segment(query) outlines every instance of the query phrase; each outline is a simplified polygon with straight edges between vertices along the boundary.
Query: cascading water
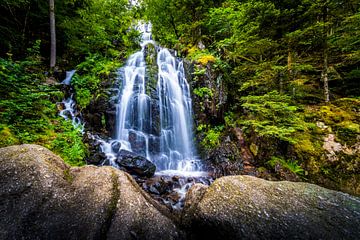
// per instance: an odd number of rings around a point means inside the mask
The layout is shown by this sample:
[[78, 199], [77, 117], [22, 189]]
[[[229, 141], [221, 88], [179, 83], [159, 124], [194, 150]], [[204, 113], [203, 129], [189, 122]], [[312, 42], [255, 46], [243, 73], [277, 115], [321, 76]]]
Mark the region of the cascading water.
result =
[[121, 86], [119, 90], [118, 102], [116, 106], [116, 131], [115, 138], [109, 142], [102, 142], [102, 149], [105, 154], [113, 165], [117, 152], [111, 146], [115, 143], [120, 143], [120, 149], [128, 150], [147, 158], [155, 164], [158, 171], [165, 171], [168, 175], [172, 171], [182, 174], [193, 174], [197, 173], [201, 170], [201, 166], [196, 154], [196, 150], [194, 146], [192, 128], [192, 105], [189, 86], [185, 77], [183, 62], [171, 55], [168, 49], [164, 48], [156, 47], [158, 75], [156, 90], [149, 93], [149, 78], [147, 75], [147, 68], [145, 59], [147, 54], [146, 49], [149, 44], [156, 45], [151, 38], [151, 24], [139, 24], [138, 29], [142, 34], [141, 50], [130, 56], [125, 66], [119, 72], [119, 81]]
[[185, 78], [183, 63], [176, 60], [167, 49], [161, 49], [158, 53], [157, 62], [159, 70], [158, 88], [160, 111], [161, 131], [160, 142], [162, 158], [162, 162], [166, 163], [165, 167], [168, 171], [174, 169], [184, 171], [191, 171], [198, 170], [194, 160], [196, 158], [193, 140], [192, 127], [192, 105], [189, 86]]
[[[84, 133], [84, 124], [81, 120], [77, 111], [76, 110], [76, 103], [74, 99], [73, 95], [75, 94], [71, 93], [70, 97], [64, 99], [61, 103], [63, 109], [59, 112], [59, 115], [65, 119], [67, 120], [71, 118], [73, 126], [81, 131], [81, 133]], [[75, 70], [71, 70], [66, 72], [66, 78], [60, 83], [66, 85], [71, 86], [71, 81], [76, 71]], [[70, 86], [70, 92], [74, 91], [73, 90]]]

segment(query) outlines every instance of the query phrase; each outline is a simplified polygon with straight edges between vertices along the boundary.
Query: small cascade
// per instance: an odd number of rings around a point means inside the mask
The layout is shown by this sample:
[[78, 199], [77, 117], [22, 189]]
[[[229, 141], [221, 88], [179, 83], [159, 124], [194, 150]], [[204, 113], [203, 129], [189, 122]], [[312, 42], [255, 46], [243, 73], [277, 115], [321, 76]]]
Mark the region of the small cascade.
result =
[[[76, 109], [76, 103], [74, 99], [73, 89], [70, 86], [70, 97], [66, 98], [60, 103], [62, 110], [60, 110], [59, 115], [65, 119], [66, 120], [71, 119], [73, 126], [81, 131], [81, 133], [84, 133], [84, 124], [81, 120], [79, 114]], [[67, 71], [66, 74], [66, 78], [60, 83], [66, 85], [71, 86], [71, 80], [76, 71], [72, 70], [73, 71]]]
[[72, 78], [74, 75], [76, 71], [77, 70], [70, 70], [72, 71], [67, 71], [66, 73], [66, 77], [61, 83], [61, 84], [70, 85], [71, 83]]
[[[201, 165], [196, 153], [193, 140], [192, 105], [189, 85], [186, 80], [182, 61], [172, 55], [168, 49], [156, 46], [151, 36], [151, 24], [141, 23], [136, 27], [142, 34], [141, 50], [130, 56], [125, 66], [119, 70], [119, 93], [116, 105], [116, 131], [113, 138], [109, 141], [102, 141], [102, 149], [111, 165], [117, 166], [115, 162], [119, 150], [127, 150], [147, 158], [156, 165], [158, 171], [172, 173], [177, 172], [181, 175], [192, 175], [201, 174]], [[147, 49], [149, 45], [153, 45], [157, 55], [156, 59], [158, 72], [157, 77], [157, 84], [150, 83], [146, 65]]]

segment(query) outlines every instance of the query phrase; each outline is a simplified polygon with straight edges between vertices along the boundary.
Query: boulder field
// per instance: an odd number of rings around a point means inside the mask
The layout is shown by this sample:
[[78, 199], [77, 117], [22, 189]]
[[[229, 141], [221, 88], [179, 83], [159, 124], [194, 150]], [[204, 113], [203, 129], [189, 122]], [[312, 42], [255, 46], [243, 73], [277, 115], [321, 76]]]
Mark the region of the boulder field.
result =
[[0, 239], [357, 239], [360, 234], [360, 199], [347, 194], [330, 190], [307, 183], [281, 182], [272, 182], [249, 176], [232, 176], [219, 178], [209, 187], [196, 183], [189, 191], [186, 197], [185, 207], [180, 215], [172, 214], [140, 188], [130, 175], [114, 168], [89, 166], [77, 167], [70, 167], [60, 158], [45, 148], [37, 145], [19, 145], [0, 149]]

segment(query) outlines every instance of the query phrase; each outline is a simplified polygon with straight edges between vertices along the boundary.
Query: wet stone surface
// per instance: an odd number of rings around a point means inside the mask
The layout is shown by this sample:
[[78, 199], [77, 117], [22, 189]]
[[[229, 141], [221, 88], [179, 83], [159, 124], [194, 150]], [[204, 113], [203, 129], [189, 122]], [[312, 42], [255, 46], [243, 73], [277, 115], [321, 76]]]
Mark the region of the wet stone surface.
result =
[[184, 208], [185, 196], [188, 191], [194, 184], [199, 183], [206, 185], [210, 185], [215, 179], [210, 175], [206, 176], [202, 176], [192, 177], [176, 175], [163, 175], [156, 173], [154, 177], [148, 178], [142, 178], [133, 176], [139, 185], [143, 189], [147, 192], [156, 200], [162, 204], [166, 205], [170, 210], [175, 211], [180, 211]]

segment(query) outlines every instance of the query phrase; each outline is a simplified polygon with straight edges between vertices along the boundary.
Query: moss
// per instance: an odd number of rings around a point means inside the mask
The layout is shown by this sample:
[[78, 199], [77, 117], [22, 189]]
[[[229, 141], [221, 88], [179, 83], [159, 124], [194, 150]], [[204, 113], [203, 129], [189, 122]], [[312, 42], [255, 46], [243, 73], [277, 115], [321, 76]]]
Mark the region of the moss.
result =
[[257, 167], [257, 171], [261, 174], [262, 173], [266, 173], [267, 172], [267, 168], [263, 167], [259, 167], [258, 169]]
[[107, 234], [111, 226], [112, 220], [115, 214], [117, 209], [117, 205], [120, 197], [119, 183], [118, 179], [118, 175], [113, 171], [112, 172], [111, 178], [112, 186], [112, 193], [111, 197], [110, 202], [106, 210], [105, 221], [101, 228], [100, 233], [101, 231], [101, 239], [107, 239]]
[[250, 150], [254, 156], [257, 156], [258, 152], [259, 149], [257, 145], [253, 143], [251, 143], [250, 148]]
[[331, 125], [342, 122], [343, 121], [348, 121], [353, 119], [354, 118], [349, 112], [345, 111], [342, 109], [333, 105], [328, 105], [330, 106], [322, 106], [320, 109], [320, 116], [325, 123], [326, 124]]
[[308, 152], [314, 152], [315, 150], [315, 149], [312, 143], [309, 139], [306, 139], [302, 140], [296, 144], [301, 151]]
[[71, 174], [70, 169], [65, 169], [63, 172], [65, 180], [69, 183], [72, 183], [74, 179], [74, 176]]
[[216, 58], [213, 56], [209, 54], [210, 55], [204, 55], [198, 58], [197, 60], [198, 64], [199, 62], [200, 64], [205, 66], [206, 65], [210, 62], [212, 63], [216, 61]]
[[350, 146], [355, 144], [358, 140], [357, 137], [359, 136], [360, 132], [360, 125], [356, 123], [349, 121], [344, 121], [339, 124], [337, 124], [337, 129], [336, 134], [338, 139], [339, 139], [342, 144], [350, 145]]
[[281, 165], [282, 167], [287, 169], [293, 173], [300, 176], [303, 176], [305, 171], [304, 170], [298, 163], [297, 161], [286, 160], [278, 157], [273, 157], [266, 163], [273, 168], [277, 167], [275, 166], [277, 165]]
[[19, 141], [16, 137], [11, 131], [9, 127], [5, 126], [0, 127], [0, 147], [6, 147], [4, 146], [14, 145], [19, 143]]

